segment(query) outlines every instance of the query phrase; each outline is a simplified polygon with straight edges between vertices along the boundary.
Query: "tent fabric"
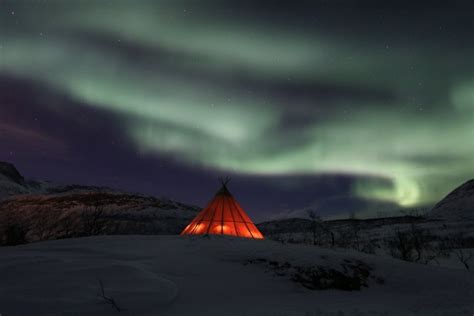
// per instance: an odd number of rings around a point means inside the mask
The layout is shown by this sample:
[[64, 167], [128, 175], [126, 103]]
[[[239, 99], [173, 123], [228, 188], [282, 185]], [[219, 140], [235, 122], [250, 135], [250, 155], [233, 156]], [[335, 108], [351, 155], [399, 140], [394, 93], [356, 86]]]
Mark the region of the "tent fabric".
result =
[[181, 235], [203, 235], [207, 234], [228, 235], [248, 238], [261, 239], [265, 238], [228, 190], [224, 182], [222, 188], [218, 191], [213, 199], [209, 202], [208, 206], [201, 211], [186, 228], [182, 231]]

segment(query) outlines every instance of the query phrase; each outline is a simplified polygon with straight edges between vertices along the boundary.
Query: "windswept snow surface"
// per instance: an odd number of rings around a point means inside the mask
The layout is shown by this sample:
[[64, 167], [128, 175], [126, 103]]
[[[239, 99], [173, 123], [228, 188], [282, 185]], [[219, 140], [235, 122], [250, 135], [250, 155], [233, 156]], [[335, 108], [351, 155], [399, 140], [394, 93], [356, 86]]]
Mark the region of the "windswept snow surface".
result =
[[[305, 315], [470, 315], [474, 314], [474, 274], [462, 270], [420, 265], [348, 251], [323, 249], [312, 246], [283, 244], [267, 240], [248, 240], [218, 236], [103, 236], [43, 242], [13, 247], [0, 247], [0, 313], [5, 316], [20, 315]], [[278, 275], [266, 265], [258, 263], [266, 260], [298, 266], [322, 266], [339, 270], [344, 262], [353, 261], [363, 262], [371, 267], [372, 275], [384, 280], [383, 284], [370, 280], [367, 287], [359, 291], [325, 290], [311, 290], [294, 281], [286, 274]], [[105, 296], [114, 300], [120, 312], [100, 298], [99, 278], [103, 283]]]

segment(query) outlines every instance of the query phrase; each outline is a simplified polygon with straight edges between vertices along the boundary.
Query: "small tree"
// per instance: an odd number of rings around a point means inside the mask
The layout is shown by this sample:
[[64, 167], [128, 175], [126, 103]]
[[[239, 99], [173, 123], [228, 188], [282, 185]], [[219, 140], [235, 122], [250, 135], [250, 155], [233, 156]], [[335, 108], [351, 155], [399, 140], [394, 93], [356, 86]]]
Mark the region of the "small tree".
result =
[[105, 226], [104, 209], [100, 205], [95, 205], [85, 209], [81, 214], [81, 218], [83, 226], [83, 233], [87, 236], [91, 236], [100, 234], [103, 230]]
[[44, 212], [41, 207], [37, 207], [34, 212], [35, 216], [31, 224], [31, 229], [34, 236], [34, 240], [42, 241], [49, 239], [53, 235], [53, 231], [54, 227], [57, 227], [57, 223], [52, 223], [56, 217], [48, 214], [48, 212]]
[[360, 222], [356, 217], [355, 211], [351, 211], [349, 215], [349, 221], [351, 237], [351, 243], [353, 248], [359, 251], [361, 250], [361, 244], [360, 235], [361, 227]]
[[27, 241], [26, 237], [27, 233], [27, 229], [23, 226], [19, 224], [15, 223], [9, 223], [4, 227], [3, 236], [3, 240], [2, 244], [6, 246], [12, 246], [26, 243]]
[[436, 260], [436, 249], [431, 245], [431, 241], [433, 238], [429, 231], [419, 226], [412, 222], [408, 228], [402, 231], [398, 229], [394, 232], [393, 237], [388, 240], [387, 244], [391, 254], [393, 257], [412, 262], [420, 262], [426, 264], [432, 260]]
[[308, 217], [310, 218], [311, 222], [311, 228], [313, 241], [313, 245], [321, 244], [321, 232], [320, 234], [322, 221], [320, 217], [321, 216], [318, 216], [314, 210], [311, 209], [307, 211]]
[[407, 261], [413, 261], [413, 255], [414, 247], [412, 243], [408, 232], [404, 232], [397, 229], [394, 234], [394, 237], [388, 240], [387, 244], [390, 251], [392, 257], [401, 259]]
[[457, 258], [464, 266], [467, 270], [470, 270], [470, 262], [474, 257], [473, 253], [464, 249], [465, 244], [465, 240], [463, 232], [456, 234], [449, 237], [449, 242], [448, 243], [450, 248]]
[[63, 238], [71, 238], [76, 236], [80, 233], [79, 232], [77, 228], [76, 217], [78, 212], [70, 211], [61, 216], [59, 219], [58, 223], [59, 229], [58, 233], [58, 237]]
[[322, 223], [323, 231], [324, 229], [325, 233], [330, 237], [330, 243], [331, 247], [335, 247], [335, 243], [336, 243], [335, 239], [335, 235], [333, 231], [332, 231], [330, 226], [325, 222]]
[[432, 248], [430, 244], [431, 237], [429, 231], [425, 229], [418, 227], [413, 221], [410, 226], [409, 236], [413, 245], [414, 250], [416, 254], [413, 261], [418, 262], [423, 261], [426, 265], [429, 261], [434, 259], [435, 257], [433, 254], [429, 255], [430, 251], [432, 254]]
[[338, 235], [338, 237], [335, 241], [338, 247], [344, 248], [348, 248], [351, 247], [352, 243], [352, 233], [350, 230], [343, 227], [339, 227], [336, 231]]
[[464, 265], [467, 270], [470, 270], [470, 266], [469, 264], [470, 262], [474, 257], [472, 252], [467, 253], [464, 249], [460, 248], [459, 248], [454, 251], [454, 252], [459, 261]]

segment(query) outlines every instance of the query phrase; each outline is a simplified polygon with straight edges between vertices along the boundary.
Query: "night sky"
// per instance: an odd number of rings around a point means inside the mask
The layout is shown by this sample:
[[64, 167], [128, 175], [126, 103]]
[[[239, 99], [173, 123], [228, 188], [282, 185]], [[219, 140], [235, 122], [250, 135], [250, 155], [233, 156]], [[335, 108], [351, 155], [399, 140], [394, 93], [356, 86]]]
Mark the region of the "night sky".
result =
[[171, 198], [203, 206], [218, 189], [217, 176], [231, 176], [230, 189], [250, 215], [258, 221], [286, 211], [312, 206], [323, 216], [345, 215], [354, 211], [364, 215], [433, 204], [455, 187], [474, 176], [474, 1], [447, 1], [442, 6], [432, 2], [398, 1], [393, 6], [381, 1], [258, 2], [254, 1], [2, 1], [0, 8], [0, 160], [13, 162], [26, 177], [62, 182], [100, 185]]

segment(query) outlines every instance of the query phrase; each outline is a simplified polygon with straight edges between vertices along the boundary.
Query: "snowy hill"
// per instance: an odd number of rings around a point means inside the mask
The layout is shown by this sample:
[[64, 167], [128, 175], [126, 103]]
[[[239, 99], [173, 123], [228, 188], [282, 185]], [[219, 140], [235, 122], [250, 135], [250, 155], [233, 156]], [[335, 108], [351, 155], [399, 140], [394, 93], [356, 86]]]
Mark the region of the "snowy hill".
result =
[[9, 245], [42, 240], [106, 234], [178, 234], [196, 215], [201, 208], [162, 198], [158, 198], [123, 192], [103, 187], [76, 185], [60, 185], [44, 182], [26, 181], [13, 164], [0, 162], [0, 245]]
[[443, 199], [438, 203], [436, 204], [429, 214], [430, 217], [437, 218], [452, 220], [463, 220], [465, 219], [474, 220], [474, 179], [468, 181], [457, 188], [450, 193]]
[[9, 163], [0, 161], [0, 199], [10, 196], [21, 194], [28, 194], [33, 192], [37, 192], [41, 191], [40, 185], [37, 183], [27, 182], [14, 166], [14, 165]]
[[0, 310], [5, 315], [278, 315], [431, 315], [471, 315], [474, 308], [474, 274], [462, 270], [420, 265], [348, 251], [332, 250], [309, 246], [282, 244], [266, 240], [246, 240], [229, 237], [131, 236], [104, 236], [43, 242], [20, 246], [0, 248]]
[[107, 191], [120, 192], [115, 190], [105, 187], [63, 184], [58, 184], [44, 181], [26, 180], [16, 168], [13, 164], [0, 161], [0, 200], [14, 196], [21, 195], [30, 195], [63, 193], [92, 192]]
[[2, 177], [10, 181], [14, 182], [18, 184], [24, 184], [25, 182], [23, 177], [18, 171], [15, 167], [15, 166], [9, 163], [4, 162], [0, 162], [0, 177]]
[[[298, 210], [288, 214], [293, 215], [293, 218], [282, 218], [260, 223], [258, 227], [267, 238], [283, 242], [313, 244], [328, 247], [352, 248], [366, 253], [389, 254], [398, 258], [405, 256], [405, 260], [431, 264], [444, 264], [445, 257], [455, 257], [456, 249], [469, 249], [474, 247], [474, 179], [462, 185], [449, 194], [429, 212], [425, 212], [424, 208], [406, 209], [403, 216], [368, 218], [354, 218], [323, 220], [318, 217], [310, 220], [308, 211], [313, 209]], [[316, 208], [315, 215], [322, 215]], [[401, 255], [401, 251], [406, 253]]]
[[297, 218], [307, 219], [309, 218], [308, 213], [310, 210], [315, 211], [317, 215], [328, 219], [336, 219], [345, 218], [352, 214], [357, 214], [357, 216], [366, 218], [381, 214], [391, 215], [397, 213], [397, 216], [400, 210], [400, 207], [394, 203], [352, 196], [337, 196], [319, 200], [319, 201], [307, 206], [307, 207], [295, 209], [290, 209], [273, 215], [269, 220], [281, 220]]
[[[389, 227], [397, 225], [406, 225], [406, 224], [427, 222], [429, 220], [423, 220], [422, 218], [410, 216], [400, 216], [396, 217], [373, 218], [367, 219], [347, 219], [329, 220], [321, 222], [329, 229], [336, 230], [342, 227], [347, 227], [356, 223], [360, 226], [360, 230], [368, 230], [383, 227]], [[265, 235], [272, 235], [286, 233], [294, 233], [309, 232], [311, 231], [313, 222], [309, 219], [297, 218], [286, 219], [276, 220], [259, 223], [257, 226]]]
[[[183, 204], [175, 201], [124, 193], [103, 191], [77, 190], [69, 190], [62, 193], [37, 195], [22, 195], [11, 197], [0, 202], [0, 244], [2, 244], [2, 231], [7, 231], [9, 227], [16, 227], [24, 241], [29, 242], [42, 240], [106, 234], [178, 234], [198, 212], [200, 208]], [[8, 238], [4, 232], [4, 238]]]

